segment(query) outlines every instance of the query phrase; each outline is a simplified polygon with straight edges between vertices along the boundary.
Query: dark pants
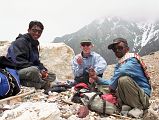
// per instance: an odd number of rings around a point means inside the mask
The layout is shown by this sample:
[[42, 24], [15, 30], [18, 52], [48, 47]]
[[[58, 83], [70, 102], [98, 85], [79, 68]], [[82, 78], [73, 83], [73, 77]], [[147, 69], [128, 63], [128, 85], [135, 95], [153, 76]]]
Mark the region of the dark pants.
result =
[[50, 82], [52, 82], [56, 79], [56, 75], [52, 73], [49, 73], [48, 79], [47, 77], [45, 80], [41, 78], [40, 72], [38, 68], [34, 66], [30, 66], [32, 67], [25, 68], [18, 71], [20, 79], [21, 85], [29, 87], [35, 87], [37, 89], [46, 89], [50, 87]]
[[[84, 76], [76, 77], [75, 77], [74, 81], [75, 79], [75, 84], [81, 83], [82, 82], [88, 84], [89, 84], [89, 75], [86, 71], [83, 75]], [[103, 72], [102, 74], [97, 75], [98, 77], [102, 77], [103, 76]]]

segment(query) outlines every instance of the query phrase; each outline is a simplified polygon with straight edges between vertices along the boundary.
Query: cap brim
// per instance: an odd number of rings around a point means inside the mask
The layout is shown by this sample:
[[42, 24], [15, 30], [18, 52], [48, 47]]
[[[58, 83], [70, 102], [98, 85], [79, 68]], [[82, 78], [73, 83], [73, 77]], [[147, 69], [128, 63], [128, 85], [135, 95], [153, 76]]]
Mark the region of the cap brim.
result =
[[115, 43], [111, 43], [113, 44], [108, 45], [108, 49], [112, 49], [113, 48]]
[[93, 43], [90, 41], [83, 41], [80, 43]]
[[115, 42], [109, 45], [108, 44], [108, 49], [113, 49], [115, 44], [119, 43], [119, 41], [117, 42]]

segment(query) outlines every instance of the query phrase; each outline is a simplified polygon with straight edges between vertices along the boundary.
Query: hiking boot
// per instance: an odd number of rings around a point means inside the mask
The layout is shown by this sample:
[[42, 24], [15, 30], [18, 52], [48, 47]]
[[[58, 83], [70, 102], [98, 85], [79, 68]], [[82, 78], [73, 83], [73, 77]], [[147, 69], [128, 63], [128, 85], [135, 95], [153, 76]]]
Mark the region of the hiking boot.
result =
[[127, 105], [122, 105], [122, 111], [127, 111], [131, 110], [131, 107]]
[[128, 113], [131, 109], [131, 107], [127, 105], [122, 105], [122, 108], [121, 113], [123, 116], [127, 116]]
[[136, 118], [142, 118], [143, 116], [143, 110], [136, 108], [134, 108], [128, 112], [128, 116], [130, 116]]
[[49, 88], [44, 91], [45, 94], [48, 94], [50, 92], [59, 92], [57, 93], [63, 92], [67, 90], [65, 87], [52, 87], [54, 88]]

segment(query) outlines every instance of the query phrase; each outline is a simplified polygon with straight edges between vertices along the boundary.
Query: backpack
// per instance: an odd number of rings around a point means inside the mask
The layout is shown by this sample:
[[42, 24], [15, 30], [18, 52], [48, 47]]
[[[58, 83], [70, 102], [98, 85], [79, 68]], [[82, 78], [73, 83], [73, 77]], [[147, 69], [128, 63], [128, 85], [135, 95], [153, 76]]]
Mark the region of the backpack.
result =
[[[106, 100], [105, 98], [105, 100], [101, 98], [101, 93], [92, 92], [90, 93], [82, 93], [84, 94], [82, 98], [81, 99], [84, 105], [88, 106], [89, 109], [96, 112], [101, 114], [105, 114], [110, 115], [116, 112], [117, 110], [116, 104], [115, 103], [110, 101], [111, 100]], [[114, 99], [113, 97], [110, 99]]]
[[1, 99], [15, 95], [20, 92], [20, 83], [19, 76], [16, 69], [15, 68], [9, 60], [3, 56], [1, 56], [0, 59], [0, 99]]

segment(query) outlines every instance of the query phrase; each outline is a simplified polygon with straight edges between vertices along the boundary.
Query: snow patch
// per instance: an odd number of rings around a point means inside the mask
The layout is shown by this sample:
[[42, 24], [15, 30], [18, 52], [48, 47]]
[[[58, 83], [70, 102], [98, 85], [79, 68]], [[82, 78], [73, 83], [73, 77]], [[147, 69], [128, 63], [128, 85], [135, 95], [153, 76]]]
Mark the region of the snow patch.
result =
[[147, 24], [146, 28], [147, 26], [147, 28], [143, 34], [142, 37], [141, 43], [141, 47], [145, 46], [148, 42], [149, 41], [154, 37], [154, 26], [150, 23], [151, 24]]

